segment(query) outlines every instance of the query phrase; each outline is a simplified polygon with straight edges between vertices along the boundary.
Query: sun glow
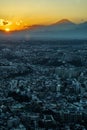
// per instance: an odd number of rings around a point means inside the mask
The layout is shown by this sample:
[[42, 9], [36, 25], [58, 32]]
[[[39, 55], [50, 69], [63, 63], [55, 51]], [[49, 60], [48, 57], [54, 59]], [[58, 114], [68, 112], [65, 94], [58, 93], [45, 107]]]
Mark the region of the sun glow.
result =
[[10, 32], [10, 28], [5, 28], [6, 33], [7, 32]]

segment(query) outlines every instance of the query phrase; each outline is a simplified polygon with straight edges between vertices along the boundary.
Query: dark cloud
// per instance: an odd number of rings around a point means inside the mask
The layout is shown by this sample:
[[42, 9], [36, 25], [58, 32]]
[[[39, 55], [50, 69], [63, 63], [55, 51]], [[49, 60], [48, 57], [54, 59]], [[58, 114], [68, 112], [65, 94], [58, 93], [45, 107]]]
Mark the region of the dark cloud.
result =
[[3, 21], [3, 25], [7, 25], [8, 23], [8, 21]]

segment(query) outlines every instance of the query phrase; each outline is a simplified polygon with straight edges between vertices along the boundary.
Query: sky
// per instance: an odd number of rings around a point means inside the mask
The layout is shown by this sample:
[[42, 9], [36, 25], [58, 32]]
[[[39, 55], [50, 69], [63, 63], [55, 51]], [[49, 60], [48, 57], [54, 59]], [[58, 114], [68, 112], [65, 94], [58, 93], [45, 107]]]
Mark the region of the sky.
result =
[[87, 0], [0, 0], [0, 31], [1, 29], [9, 31], [10, 30], [17, 30], [25, 28], [34, 24], [50, 24], [58, 21], [59, 20], [64, 19], [68, 19], [77, 23], [80, 22], [87, 21]]

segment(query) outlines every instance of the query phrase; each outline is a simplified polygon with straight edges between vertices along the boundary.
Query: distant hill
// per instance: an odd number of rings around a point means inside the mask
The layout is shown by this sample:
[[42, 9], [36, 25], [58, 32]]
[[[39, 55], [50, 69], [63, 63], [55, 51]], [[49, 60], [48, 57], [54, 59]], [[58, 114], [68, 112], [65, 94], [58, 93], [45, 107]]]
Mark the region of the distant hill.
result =
[[30, 29], [32, 29], [30, 30], [35, 29], [36, 31], [36, 28], [38, 32], [39, 31], [43, 32], [44, 31], [49, 32], [54, 31], [65, 30], [70, 29], [76, 26], [76, 24], [67, 19], [63, 19], [59, 21], [58, 21], [55, 23], [48, 25], [33, 25], [27, 28]]
[[63, 19], [59, 21], [57, 21], [57, 22], [50, 25], [33, 25], [28, 27], [24, 30], [15, 32], [16, 33], [11, 34], [11, 37], [14, 38], [30, 39], [36, 39], [40, 40], [41, 39], [46, 40], [46, 39], [50, 40], [53, 39], [51, 40], [58, 39], [87, 39], [87, 22], [82, 23], [80, 24], [76, 24], [71, 21], [67, 19]]
[[82, 23], [78, 25], [78, 29], [80, 29], [86, 31], [87, 31], [87, 22], [83, 22], [85, 23]]
[[79, 26], [87, 27], [87, 22], [85, 22], [78, 25], [81, 25]]
[[58, 22], [51, 24], [53, 25], [66, 24], [74, 24], [72, 25], [76, 24], [71, 21], [67, 19], [63, 19], [59, 21], [56, 21]]

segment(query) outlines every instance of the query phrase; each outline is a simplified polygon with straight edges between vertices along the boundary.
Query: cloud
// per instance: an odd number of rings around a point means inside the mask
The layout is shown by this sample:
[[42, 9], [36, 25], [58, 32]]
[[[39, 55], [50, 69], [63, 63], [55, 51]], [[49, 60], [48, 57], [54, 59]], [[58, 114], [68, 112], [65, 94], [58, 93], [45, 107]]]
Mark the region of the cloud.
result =
[[8, 21], [3, 21], [3, 25], [8, 25]]
[[0, 26], [7, 25], [8, 23], [8, 21], [3, 20], [5, 19], [0, 19]]
[[3, 26], [3, 23], [4, 19], [0, 19], [0, 26]]
[[20, 20], [16, 22], [16, 25], [19, 26], [24, 22], [21, 20]]
[[12, 23], [6, 20], [2, 19], [0, 19], [0, 26], [11, 25]]

